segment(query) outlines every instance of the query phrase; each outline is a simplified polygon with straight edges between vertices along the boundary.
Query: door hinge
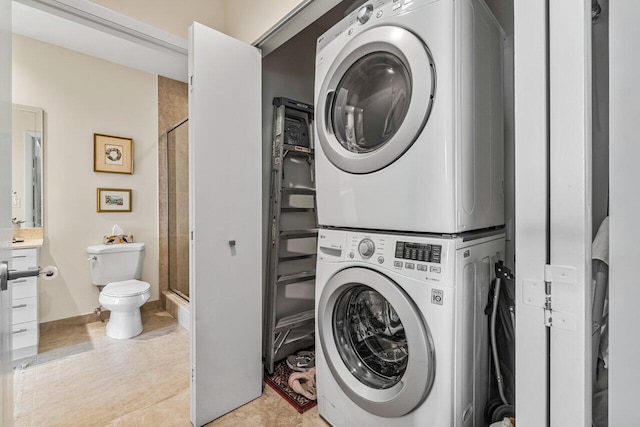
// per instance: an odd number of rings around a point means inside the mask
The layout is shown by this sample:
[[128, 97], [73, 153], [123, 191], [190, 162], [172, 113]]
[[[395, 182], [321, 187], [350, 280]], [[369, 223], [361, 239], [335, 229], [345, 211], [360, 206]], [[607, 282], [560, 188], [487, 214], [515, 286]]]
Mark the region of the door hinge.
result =
[[543, 310], [544, 318], [544, 325], [549, 328], [554, 327], [562, 329], [572, 330], [576, 329], [576, 320], [575, 313], [558, 309], [554, 301], [553, 294], [554, 289], [558, 286], [573, 285], [577, 284], [577, 271], [575, 268], [566, 266], [544, 265], [544, 282], [523, 279], [523, 304], [539, 307]]
[[191, 366], [191, 383], [193, 383], [195, 378], [195, 367], [193, 366]]
[[545, 293], [543, 309], [544, 311], [544, 320], [545, 326], [550, 327], [554, 326], [553, 325], [552, 302], [552, 282], [548, 282], [545, 276]]

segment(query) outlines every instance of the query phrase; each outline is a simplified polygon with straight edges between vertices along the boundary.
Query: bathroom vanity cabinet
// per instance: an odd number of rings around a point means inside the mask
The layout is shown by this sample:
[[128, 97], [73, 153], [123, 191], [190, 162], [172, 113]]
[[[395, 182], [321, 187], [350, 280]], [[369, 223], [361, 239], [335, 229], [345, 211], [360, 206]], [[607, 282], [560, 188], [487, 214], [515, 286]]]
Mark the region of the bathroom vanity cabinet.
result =
[[[12, 289], [12, 320], [11, 324], [12, 354], [12, 360], [16, 360], [37, 355], [39, 338], [38, 315], [38, 277], [29, 277], [14, 280], [9, 282]], [[9, 269], [24, 270], [38, 267], [38, 248], [33, 248], [13, 249]]]

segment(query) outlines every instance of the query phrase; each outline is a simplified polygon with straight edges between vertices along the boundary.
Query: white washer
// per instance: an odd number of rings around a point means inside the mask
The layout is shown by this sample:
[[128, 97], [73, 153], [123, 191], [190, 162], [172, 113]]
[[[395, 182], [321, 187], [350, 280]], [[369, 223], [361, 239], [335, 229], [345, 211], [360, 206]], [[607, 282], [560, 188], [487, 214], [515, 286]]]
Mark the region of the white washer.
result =
[[456, 233], [504, 224], [503, 158], [502, 30], [482, 0], [375, 0], [367, 3], [346, 17], [318, 39], [315, 84], [318, 219], [321, 225], [362, 229], [398, 230], [415, 232]]
[[483, 412], [489, 389], [488, 320], [484, 314], [494, 263], [504, 256], [504, 235], [501, 231], [471, 237], [439, 238], [420, 235], [375, 234], [364, 231], [321, 229], [319, 234], [316, 297], [317, 323], [316, 358], [319, 413], [334, 426], [416, 426], [479, 427], [484, 425]]

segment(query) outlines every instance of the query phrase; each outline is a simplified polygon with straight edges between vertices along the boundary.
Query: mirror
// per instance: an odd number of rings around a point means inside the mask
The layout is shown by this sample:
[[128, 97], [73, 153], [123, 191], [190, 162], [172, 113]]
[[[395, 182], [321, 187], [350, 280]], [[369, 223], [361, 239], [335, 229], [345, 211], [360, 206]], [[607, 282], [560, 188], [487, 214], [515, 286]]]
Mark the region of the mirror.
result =
[[43, 151], [44, 135], [43, 131], [44, 109], [13, 104], [12, 129], [12, 190], [11, 199], [14, 228], [43, 228]]

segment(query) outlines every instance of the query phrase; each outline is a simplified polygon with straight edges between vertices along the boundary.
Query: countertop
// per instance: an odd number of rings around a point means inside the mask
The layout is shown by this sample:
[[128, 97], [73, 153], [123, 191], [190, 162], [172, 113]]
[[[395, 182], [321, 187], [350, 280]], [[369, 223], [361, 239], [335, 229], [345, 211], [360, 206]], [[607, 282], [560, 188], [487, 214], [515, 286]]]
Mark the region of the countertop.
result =
[[44, 239], [26, 239], [22, 242], [20, 242], [12, 243], [12, 249], [33, 248], [38, 248], [43, 246]]

